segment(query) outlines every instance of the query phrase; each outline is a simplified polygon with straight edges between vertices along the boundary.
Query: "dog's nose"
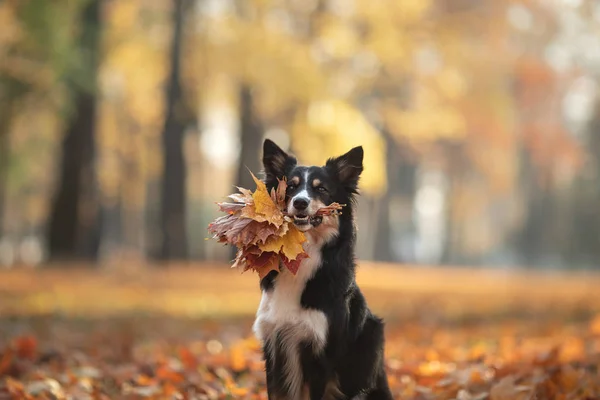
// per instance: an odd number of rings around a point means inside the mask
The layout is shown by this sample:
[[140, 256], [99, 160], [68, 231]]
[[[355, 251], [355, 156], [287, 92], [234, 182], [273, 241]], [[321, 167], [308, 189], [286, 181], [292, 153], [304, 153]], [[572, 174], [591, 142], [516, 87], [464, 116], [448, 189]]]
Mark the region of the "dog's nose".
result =
[[294, 200], [293, 203], [294, 208], [301, 211], [306, 209], [307, 208], [309, 203], [308, 199], [304, 198], [298, 198]]

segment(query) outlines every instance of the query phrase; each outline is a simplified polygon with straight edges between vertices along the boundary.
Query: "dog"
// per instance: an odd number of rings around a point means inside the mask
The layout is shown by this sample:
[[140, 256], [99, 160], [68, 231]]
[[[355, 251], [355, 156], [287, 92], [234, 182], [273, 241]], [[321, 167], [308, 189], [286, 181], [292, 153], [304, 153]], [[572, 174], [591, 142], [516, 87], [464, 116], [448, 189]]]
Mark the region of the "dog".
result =
[[[384, 322], [371, 312], [355, 280], [356, 265], [354, 251], [356, 232], [354, 217], [359, 177], [363, 170], [363, 148], [357, 146], [338, 158], [329, 158], [324, 166], [300, 166], [295, 158], [267, 139], [263, 144], [264, 181], [269, 191], [278, 185], [278, 179], [287, 178], [286, 202], [288, 215], [292, 217], [295, 225], [307, 238], [304, 248], [309, 257], [303, 260], [296, 276], [284, 267], [267, 275], [260, 282], [262, 296], [253, 326], [254, 335], [261, 341], [265, 365], [268, 396], [269, 400], [321, 400], [346, 399], [385, 400], [392, 399], [384, 366]], [[340, 215], [316, 216], [317, 210], [334, 202], [346, 205]]]

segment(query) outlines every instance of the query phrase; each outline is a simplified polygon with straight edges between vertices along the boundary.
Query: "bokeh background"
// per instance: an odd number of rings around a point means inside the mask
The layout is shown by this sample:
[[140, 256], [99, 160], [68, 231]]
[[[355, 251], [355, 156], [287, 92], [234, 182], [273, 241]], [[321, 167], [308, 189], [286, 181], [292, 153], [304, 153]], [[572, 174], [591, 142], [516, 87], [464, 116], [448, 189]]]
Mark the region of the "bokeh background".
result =
[[0, 398], [266, 400], [264, 362], [251, 326], [261, 297], [257, 274], [230, 270], [233, 251], [208, 237], [207, 224], [220, 215], [216, 204], [239, 187], [256, 188], [247, 169], [259, 174], [263, 139], [271, 138], [306, 164], [319, 164], [360, 144], [366, 151], [358, 208], [357, 281], [371, 309], [386, 320], [385, 366], [395, 398], [427, 400], [600, 399], [600, 41], [600, 0], [0, 0]]
[[360, 202], [358, 255], [361, 259], [419, 265], [459, 265], [504, 267], [595, 268], [600, 260], [600, 2], [580, 0], [173, 0], [78, 0], [74, 1], [2, 0], [0, 10], [0, 266], [40, 266], [52, 261], [79, 261], [95, 265], [128, 265], [133, 262], [192, 261], [228, 261], [232, 251], [207, 238], [206, 225], [218, 215], [215, 203], [240, 186], [254, 189], [248, 170], [259, 172], [262, 141], [267, 137], [298, 156], [304, 164], [318, 164], [357, 145], [364, 145], [366, 155]]

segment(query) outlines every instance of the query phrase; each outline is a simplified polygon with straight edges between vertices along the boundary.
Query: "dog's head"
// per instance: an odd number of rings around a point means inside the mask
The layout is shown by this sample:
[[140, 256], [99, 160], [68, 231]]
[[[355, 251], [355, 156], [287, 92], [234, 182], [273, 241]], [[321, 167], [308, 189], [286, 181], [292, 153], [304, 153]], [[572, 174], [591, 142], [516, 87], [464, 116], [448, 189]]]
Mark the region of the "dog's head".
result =
[[265, 174], [265, 180], [268, 190], [277, 186], [277, 179], [287, 178], [287, 186], [286, 201], [288, 215], [294, 218], [295, 225], [304, 232], [311, 231], [322, 233], [337, 233], [339, 225], [339, 217], [335, 215], [320, 217], [316, 215], [318, 210], [334, 202], [347, 205], [341, 210], [344, 217], [351, 218], [354, 197], [358, 192], [358, 183], [360, 175], [363, 170], [363, 147], [355, 147], [345, 154], [338, 157], [329, 159], [324, 166], [304, 166], [298, 165], [296, 158], [284, 151], [268, 138], [263, 144], [263, 162]]

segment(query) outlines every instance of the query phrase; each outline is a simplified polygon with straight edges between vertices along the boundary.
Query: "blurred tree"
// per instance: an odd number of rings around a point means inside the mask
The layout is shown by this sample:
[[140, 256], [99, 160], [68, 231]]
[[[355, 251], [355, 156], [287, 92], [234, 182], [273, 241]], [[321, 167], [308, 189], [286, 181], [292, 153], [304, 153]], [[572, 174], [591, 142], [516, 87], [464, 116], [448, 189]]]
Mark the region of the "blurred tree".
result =
[[173, 8], [173, 31], [169, 59], [169, 73], [165, 92], [166, 114], [162, 135], [164, 156], [163, 167], [161, 197], [161, 221], [162, 241], [159, 257], [164, 260], [179, 259], [186, 259], [188, 255], [188, 248], [186, 228], [186, 167], [183, 149], [185, 130], [193, 115], [184, 97], [181, 79], [182, 49], [182, 40], [186, 18], [186, 13], [191, 3], [187, 0], [175, 0]]
[[[516, 114], [519, 128], [520, 190], [525, 202], [525, 212], [514, 240], [516, 248], [524, 264], [533, 265], [556, 263], [571, 250], [571, 244], [579, 229], [570, 230], [568, 221], [575, 219], [582, 207], [572, 207], [579, 201], [567, 192], [573, 175], [582, 165], [582, 148], [575, 135], [567, 128], [565, 108], [568, 100], [567, 89], [582, 72], [579, 66], [560, 63], [570, 59], [575, 43], [564, 42], [562, 23], [567, 14], [576, 21], [576, 8], [567, 7], [561, 10], [551, 3], [528, 3], [519, 5], [519, 12], [530, 16], [530, 29], [516, 29], [513, 48], [521, 52], [511, 71], [513, 79], [512, 85]], [[562, 62], [556, 63], [556, 51], [561, 53]], [[586, 193], [583, 188], [575, 193]]]
[[3, 235], [5, 206], [8, 188], [9, 158], [10, 160], [10, 142], [9, 133], [13, 116], [15, 113], [14, 108], [20, 98], [27, 93], [28, 87], [21, 82], [10, 77], [5, 76], [0, 78], [0, 239]]
[[72, 70], [65, 75], [66, 85], [70, 93], [72, 107], [67, 123], [62, 145], [61, 163], [57, 190], [53, 201], [48, 230], [50, 259], [79, 258], [93, 260], [97, 256], [99, 241], [99, 206], [95, 168], [96, 145], [95, 140], [97, 91], [96, 80], [100, 56], [101, 18], [101, 0], [88, 0], [82, 9], [79, 21], [79, 30], [77, 44], [79, 59], [72, 64]]
[[[11, 156], [10, 139], [10, 132], [23, 100], [31, 92], [44, 86], [46, 75], [43, 70], [39, 72], [39, 79], [30, 77], [31, 68], [40, 66], [30, 61], [29, 57], [36, 56], [42, 59], [40, 63], [49, 61], [40, 56], [40, 48], [36, 46], [26, 46], [31, 41], [39, 43], [44, 36], [49, 36], [47, 27], [42, 24], [43, 28], [32, 29], [32, 22], [37, 19], [37, 14], [31, 4], [20, 4], [16, 2], [2, 2], [0, 6], [0, 23], [3, 27], [0, 37], [0, 57], [3, 61], [0, 65], [0, 239], [4, 233], [4, 220], [6, 209]], [[43, 46], [42, 42], [39, 46]]]
[[239, 90], [239, 108], [241, 145], [237, 176], [237, 186], [245, 188], [250, 188], [254, 186], [252, 178], [248, 171], [249, 170], [255, 173], [262, 168], [262, 164], [260, 160], [260, 156], [262, 149], [263, 127], [257, 111], [252, 88], [246, 84], [241, 84]]
[[600, 97], [595, 104], [593, 117], [589, 123], [586, 141], [589, 149], [589, 157], [585, 173], [576, 179], [572, 196], [573, 198], [572, 217], [570, 221], [570, 229], [566, 229], [571, 235], [568, 242], [568, 252], [571, 258], [587, 265], [596, 267], [600, 258], [600, 205], [600, 186], [598, 182], [600, 178]]
[[[262, 148], [263, 128], [258, 108], [256, 102], [256, 91], [253, 86], [257, 84], [244, 76], [240, 76], [240, 80], [238, 92], [238, 112], [239, 120], [240, 152], [236, 182], [237, 186], [247, 188], [253, 187], [254, 183], [247, 169], [255, 173], [260, 170], [262, 166], [260, 155]], [[252, 10], [257, 5], [246, 2], [235, 1], [235, 8], [238, 17], [244, 23], [253, 23]]]
[[8, 163], [10, 151], [9, 148], [9, 141], [8, 132], [9, 126], [8, 121], [9, 121], [8, 117], [4, 115], [0, 115], [0, 239], [3, 235], [5, 205], [7, 193], [8, 171]]

